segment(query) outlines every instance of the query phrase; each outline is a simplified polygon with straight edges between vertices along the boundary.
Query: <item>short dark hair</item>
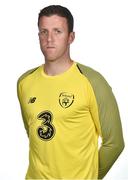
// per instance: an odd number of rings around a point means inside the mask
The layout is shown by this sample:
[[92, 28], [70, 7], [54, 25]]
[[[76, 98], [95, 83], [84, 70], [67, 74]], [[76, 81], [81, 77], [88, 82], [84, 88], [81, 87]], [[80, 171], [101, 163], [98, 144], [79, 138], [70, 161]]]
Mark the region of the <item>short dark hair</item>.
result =
[[49, 6], [48, 6], [42, 9], [39, 14], [38, 19], [38, 27], [39, 25], [39, 21], [42, 16], [48, 16], [57, 15], [61, 17], [65, 17], [67, 21], [68, 27], [68, 29], [69, 33], [73, 31], [74, 21], [73, 17], [70, 11], [65, 7], [58, 5], [51, 5]]

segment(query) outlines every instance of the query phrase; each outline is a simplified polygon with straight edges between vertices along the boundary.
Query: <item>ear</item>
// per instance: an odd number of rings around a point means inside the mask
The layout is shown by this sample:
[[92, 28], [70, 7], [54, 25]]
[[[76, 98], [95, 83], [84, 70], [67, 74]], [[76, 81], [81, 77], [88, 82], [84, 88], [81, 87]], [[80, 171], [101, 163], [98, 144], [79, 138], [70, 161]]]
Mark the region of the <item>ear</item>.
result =
[[70, 32], [69, 36], [69, 40], [68, 41], [70, 45], [74, 40], [75, 38], [75, 32]]
[[40, 33], [38, 31], [38, 38], [40, 41]]

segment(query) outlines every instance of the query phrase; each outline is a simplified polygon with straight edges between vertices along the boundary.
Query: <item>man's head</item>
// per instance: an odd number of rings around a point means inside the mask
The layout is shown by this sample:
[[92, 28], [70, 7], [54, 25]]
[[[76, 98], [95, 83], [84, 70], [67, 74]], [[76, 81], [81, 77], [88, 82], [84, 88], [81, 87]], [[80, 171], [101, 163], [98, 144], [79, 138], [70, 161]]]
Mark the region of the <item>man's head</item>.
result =
[[58, 15], [58, 16], [66, 18], [68, 27], [69, 34], [71, 32], [73, 32], [74, 20], [72, 15], [70, 11], [65, 7], [58, 5], [51, 5], [49, 6], [48, 6], [41, 10], [38, 17], [38, 25], [39, 27], [39, 22], [41, 17], [45, 16], [49, 17], [53, 15]]
[[73, 31], [73, 18], [70, 12], [67, 8], [57, 5], [54, 5], [46, 7], [40, 11], [38, 19], [39, 37], [40, 42], [40, 46], [45, 58], [45, 60], [50, 61], [52, 61], [60, 59], [69, 59], [70, 49], [70, 44], [74, 41], [75, 35], [75, 34]]

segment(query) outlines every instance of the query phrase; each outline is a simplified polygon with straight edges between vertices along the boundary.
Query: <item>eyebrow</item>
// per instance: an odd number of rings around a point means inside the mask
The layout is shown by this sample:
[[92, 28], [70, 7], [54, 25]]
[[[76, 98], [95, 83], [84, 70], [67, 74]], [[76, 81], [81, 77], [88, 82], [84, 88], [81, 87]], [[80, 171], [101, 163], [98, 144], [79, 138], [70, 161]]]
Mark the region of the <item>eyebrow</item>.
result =
[[[43, 27], [42, 27], [38, 29], [41, 31], [42, 30], [49, 30], [47, 28]], [[53, 30], [59, 29], [57, 30], [64, 30], [60, 27], [54, 27]]]

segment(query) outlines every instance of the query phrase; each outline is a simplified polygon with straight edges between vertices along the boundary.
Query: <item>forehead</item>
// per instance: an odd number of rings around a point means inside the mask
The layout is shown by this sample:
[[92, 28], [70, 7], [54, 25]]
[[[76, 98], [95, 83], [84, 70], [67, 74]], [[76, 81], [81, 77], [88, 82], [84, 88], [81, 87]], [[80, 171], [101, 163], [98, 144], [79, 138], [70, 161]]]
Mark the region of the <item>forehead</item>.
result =
[[61, 17], [57, 15], [53, 15], [51, 16], [42, 16], [39, 21], [39, 28], [44, 28], [53, 27], [56, 26], [54, 27], [59, 27], [62, 28], [60, 27], [64, 28], [67, 27], [67, 19], [65, 17]]

